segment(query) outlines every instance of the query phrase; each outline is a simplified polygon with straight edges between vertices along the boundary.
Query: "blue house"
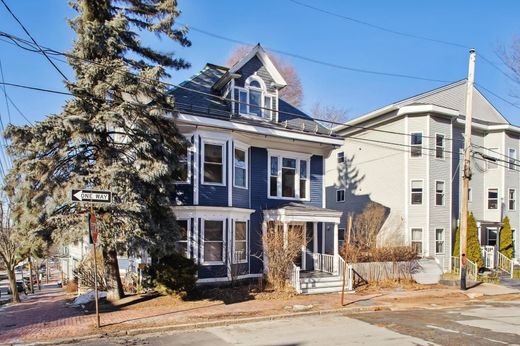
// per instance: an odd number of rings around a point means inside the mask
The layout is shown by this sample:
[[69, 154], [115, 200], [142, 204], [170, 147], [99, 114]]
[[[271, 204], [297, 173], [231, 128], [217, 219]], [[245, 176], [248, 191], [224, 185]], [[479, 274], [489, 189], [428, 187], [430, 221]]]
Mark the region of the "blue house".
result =
[[[199, 73], [172, 90], [177, 110], [177, 127], [191, 144], [184, 163], [183, 181], [176, 182], [177, 189], [175, 213], [184, 232], [179, 247], [199, 265], [198, 283], [212, 283], [261, 277], [266, 269], [267, 258], [263, 252], [262, 235], [274, 227], [286, 231], [298, 225], [308, 246], [302, 248], [301, 258], [294, 259], [293, 284], [298, 291], [306, 292], [304, 276], [316, 270], [327, 272], [332, 276], [337, 275], [343, 263], [338, 254], [338, 228], [341, 212], [325, 209], [324, 183], [325, 159], [333, 149], [343, 144], [343, 140], [298, 109], [279, 97], [279, 91], [288, 85], [262, 47], [258, 44], [249, 54], [230, 68], [208, 63]], [[301, 271], [302, 279], [297, 278]]]

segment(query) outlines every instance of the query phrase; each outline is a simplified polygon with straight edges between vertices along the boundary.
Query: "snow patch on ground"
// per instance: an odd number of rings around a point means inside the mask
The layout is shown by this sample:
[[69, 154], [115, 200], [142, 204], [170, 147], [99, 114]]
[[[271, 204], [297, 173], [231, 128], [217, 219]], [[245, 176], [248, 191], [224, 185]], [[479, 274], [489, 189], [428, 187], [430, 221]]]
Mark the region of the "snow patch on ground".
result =
[[[75, 306], [79, 306], [87, 304], [94, 301], [95, 299], [95, 292], [93, 291], [89, 291], [85, 293], [80, 295], [76, 298], [75, 299], [71, 305]], [[107, 292], [100, 291], [98, 294], [99, 299], [103, 299], [107, 297]]]

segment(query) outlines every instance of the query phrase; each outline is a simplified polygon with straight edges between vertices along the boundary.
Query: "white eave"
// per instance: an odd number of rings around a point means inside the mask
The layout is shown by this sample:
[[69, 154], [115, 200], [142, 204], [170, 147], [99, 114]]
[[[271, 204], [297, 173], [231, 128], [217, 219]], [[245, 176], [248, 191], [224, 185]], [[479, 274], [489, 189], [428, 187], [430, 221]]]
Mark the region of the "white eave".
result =
[[179, 113], [177, 117], [177, 121], [184, 123], [200, 126], [206, 126], [211, 127], [251, 133], [269, 136], [272, 136], [296, 140], [340, 146], [344, 143], [344, 138], [337, 138], [320, 135], [305, 133], [284, 130], [275, 128], [259, 126], [235, 122], [230, 120], [224, 120], [182, 113]]
[[276, 85], [280, 88], [287, 86], [287, 83], [283, 77], [276, 68], [267, 54], [260, 44], [257, 44], [249, 53], [234, 65], [230, 68], [229, 73], [232, 74], [236, 73], [250, 60], [256, 55], [260, 60], [263, 64], [272, 77]]

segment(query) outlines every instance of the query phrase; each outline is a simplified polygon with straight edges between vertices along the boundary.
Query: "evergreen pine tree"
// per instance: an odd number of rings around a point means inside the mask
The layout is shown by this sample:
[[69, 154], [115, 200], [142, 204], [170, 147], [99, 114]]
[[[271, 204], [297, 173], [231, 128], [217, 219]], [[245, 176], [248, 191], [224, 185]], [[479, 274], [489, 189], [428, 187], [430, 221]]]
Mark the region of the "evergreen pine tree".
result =
[[115, 299], [124, 296], [117, 261], [118, 250], [132, 252], [144, 247], [154, 255], [162, 255], [173, 251], [172, 243], [178, 238], [178, 230], [171, 208], [179, 154], [185, 152], [186, 142], [175, 126], [173, 114], [173, 103], [162, 80], [168, 76], [167, 68], [176, 70], [188, 67], [188, 63], [170, 53], [163, 53], [143, 45], [136, 31], [148, 32], [175, 42], [183, 46], [190, 46], [186, 29], [174, 27], [179, 11], [175, 0], [73, 0], [70, 5], [79, 15], [69, 22], [76, 34], [74, 45], [68, 60], [75, 74], [75, 80], [66, 83], [66, 87], [73, 96], [64, 106], [63, 111], [31, 126], [9, 126], [5, 136], [11, 141], [10, 152], [15, 159], [7, 181], [7, 190], [14, 203], [13, 214], [18, 229], [29, 230], [55, 242], [69, 242], [85, 235], [88, 206], [71, 202], [70, 193], [72, 188], [91, 188], [112, 191], [115, 195], [113, 204], [96, 206], [100, 235], [99, 239]]
[[[479, 241], [478, 238], [478, 230], [476, 222], [473, 213], [469, 213], [468, 216], [467, 241], [467, 258], [476, 264], [478, 268], [483, 268], [484, 264], [481, 254]], [[456, 236], [453, 251], [453, 256], [460, 257], [460, 224], [456, 231]]]
[[499, 252], [506, 256], [507, 258], [511, 259], [513, 255], [513, 235], [509, 219], [506, 215], [502, 222], [502, 226], [500, 231], [499, 246]]

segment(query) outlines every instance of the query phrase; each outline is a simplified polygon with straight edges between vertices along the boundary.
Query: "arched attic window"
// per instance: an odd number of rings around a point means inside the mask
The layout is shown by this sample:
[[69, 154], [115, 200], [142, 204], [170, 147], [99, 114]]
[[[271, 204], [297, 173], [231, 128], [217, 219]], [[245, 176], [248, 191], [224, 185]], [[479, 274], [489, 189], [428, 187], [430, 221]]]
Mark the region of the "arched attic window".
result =
[[273, 102], [275, 95], [268, 93], [265, 83], [261, 78], [256, 75], [252, 75], [246, 79], [244, 88], [237, 88], [238, 90], [240, 104], [239, 105], [239, 113], [242, 115], [253, 115], [264, 118], [271, 119], [272, 114]]

